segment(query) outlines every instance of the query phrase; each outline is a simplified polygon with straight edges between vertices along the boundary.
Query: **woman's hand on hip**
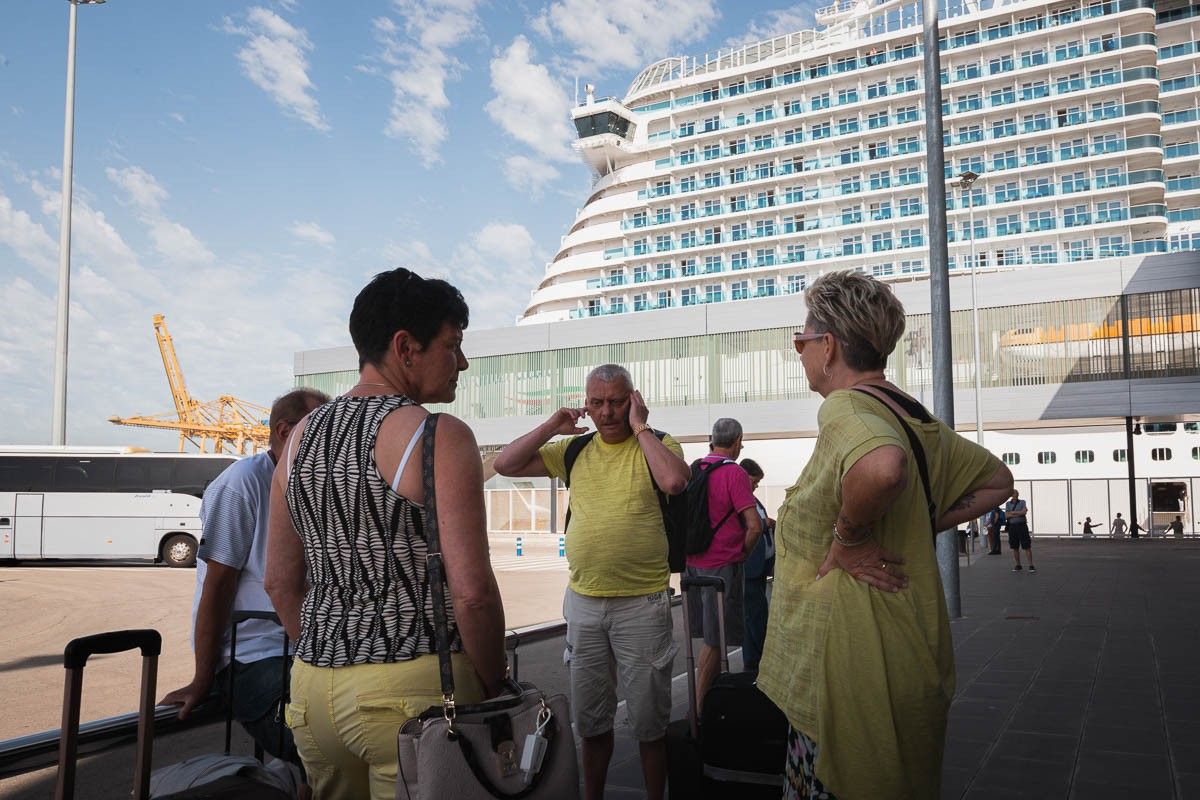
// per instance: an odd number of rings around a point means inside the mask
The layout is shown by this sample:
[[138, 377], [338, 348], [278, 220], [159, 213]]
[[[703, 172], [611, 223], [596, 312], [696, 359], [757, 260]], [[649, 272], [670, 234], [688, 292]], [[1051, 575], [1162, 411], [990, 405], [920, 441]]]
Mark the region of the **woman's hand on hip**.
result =
[[834, 541], [817, 574], [818, 579], [823, 577], [834, 569], [840, 569], [848, 573], [858, 580], [885, 591], [896, 592], [908, 587], [908, 578], [899, 567], [905, 563], [903, 558], [887, 550], [872, 539], [854, 547], [846, 547]]

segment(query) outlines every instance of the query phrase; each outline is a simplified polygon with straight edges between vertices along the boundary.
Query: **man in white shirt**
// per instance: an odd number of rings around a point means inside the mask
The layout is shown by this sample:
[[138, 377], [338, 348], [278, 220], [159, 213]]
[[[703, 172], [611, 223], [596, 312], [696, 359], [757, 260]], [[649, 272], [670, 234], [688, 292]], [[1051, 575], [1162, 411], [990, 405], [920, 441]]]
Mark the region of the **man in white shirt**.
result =
[[[214, 687], [223, 694], [227, 690], [230, 665], [230, 623], [232, 611], [274, 611], [263, 585], [271, 479], [293, 426], [330, 398], [316, 390], [301, 388], [277, 398], [271, 409], [269, 450], [238, 461], [222, 472], [204, 491], [200, 512], [203, 536], [197, 553], [196, 588], [193, 609], [194, 676], [191, 683], [164, 696], [163, 705], [180, 705], [179, 718], [184, 720], [196, 706], [208, 699]], [[234, 678], [234, 716], [267, 753], [300, 763], [287, 726], [280, 741], [281, 699], [284, 693], [283, 628], [266, 620], [249, 620], [239, 625]]]

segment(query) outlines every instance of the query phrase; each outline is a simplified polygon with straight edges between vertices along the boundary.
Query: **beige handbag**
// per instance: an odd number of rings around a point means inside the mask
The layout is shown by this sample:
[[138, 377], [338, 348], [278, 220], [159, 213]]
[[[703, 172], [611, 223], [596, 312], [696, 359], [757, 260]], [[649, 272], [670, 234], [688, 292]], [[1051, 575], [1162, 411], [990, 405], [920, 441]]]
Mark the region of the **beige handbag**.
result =
[[503, 695], [477, 704], [456, 706], [444, 593], [445, 588], [434, 487], [434, 436], [438, 414], [427, 417], [423, 446], [423, 476], [425, 492], [428, 582], [433, 598], [435, 639], [438, 652], [443, 703], [404, 723], [398, 734], [399, 769], [396, 800], [570, 800], [579, 796], [578, 766], [567, 701], [563, 695], [547, 697], [533, 684], [509, 682]]

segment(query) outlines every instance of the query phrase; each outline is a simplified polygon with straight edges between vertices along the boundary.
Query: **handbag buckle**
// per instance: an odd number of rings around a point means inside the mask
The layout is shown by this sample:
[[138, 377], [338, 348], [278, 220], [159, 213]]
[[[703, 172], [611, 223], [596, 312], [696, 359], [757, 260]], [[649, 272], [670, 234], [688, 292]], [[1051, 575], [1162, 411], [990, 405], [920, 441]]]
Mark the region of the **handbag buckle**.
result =
[[448, 735], [452, 736], [457, 734], [454, 724], [456, 717], [456, 706], [453, 694], [442, 694], [443, 706], [443, 716], [448, 724]]

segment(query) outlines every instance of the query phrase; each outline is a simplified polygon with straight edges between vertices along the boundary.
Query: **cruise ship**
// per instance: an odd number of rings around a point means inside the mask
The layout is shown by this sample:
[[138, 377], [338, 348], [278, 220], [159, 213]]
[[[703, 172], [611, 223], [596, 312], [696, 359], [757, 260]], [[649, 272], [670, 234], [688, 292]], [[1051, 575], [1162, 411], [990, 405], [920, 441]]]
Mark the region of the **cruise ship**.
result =
[[[485, 456], [527, 432], [560, 406], [580, 406], [588, 370], [606, 362], [626, 365], [652, 412], [651, 424], [682, 441], [689, 459], [703, 454], [714, 419], [733, 416], [743, 424], [746, 452], [766, 469], [762, 498], [773, 508], [811, 454], [821, 399], [808, 385], [791, 343], [805, 316], [802, 290], [821, 272], [856, 268], [890, 281], [908, 316], [903, 339], [888, 360], [887, 377], [933, 408], [932, 325], [920, 3], [856, 0], [819, 10], [821, 30], [788, 34], [706, 57], [664, 59], [642, 70], [622, 100], [586, 96], [570, 113], [580, 134], [575, 146], [595, 173], [582, 208], [516, 326], [465, 332], [469, 370], [460, 376], [456, 400], [444, 408], [469, 423]], [[1184, 512], [1187, 536], [1200, 534], [1200, 514], [1189, 499], [1200, 494], [1200, 48], [1200, 4], [1167, 0], [949, 1], [942, 37], [954, 423], [1004, 459], [1036, 511], [1038, 535], [1074, 535], [1084, 514], [1105, 520], [1120, 511], [1161, 532], [1164, 515]], [[488, 483], [489, 531], [509, 533], [554, 530], [550, 481]], [[357, 354], [345, 347], [296, 353], [294, 381], [335, 395], [357, 381]]]
[[[593, 187], [518, 323], [527, 324], [747, 300], [799, 292], [821, 271], [854, 268], [885, 279], [911, 279], [928, 273], [925, 131], [923, 103], [921, 4], [896, 0], [847, 0], [816, 11], [819, 30], [801, 31], [700, 57], [671, 57], [644, 68], [622, 98], [597, 99], [591, 86], [572, 116], [579, 135], [575, 146], [594, 173]], [[1200, 6], [1181, 0], [1075, 0], [1071, 2], [950, 0], [940, 28], [950, 270], [996, 270], [1200, 248], [1200, 59]]]

